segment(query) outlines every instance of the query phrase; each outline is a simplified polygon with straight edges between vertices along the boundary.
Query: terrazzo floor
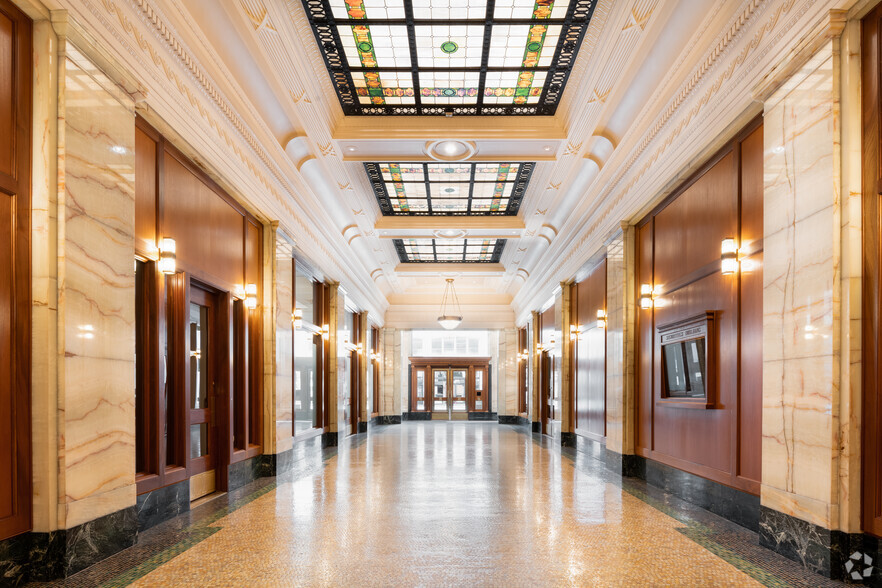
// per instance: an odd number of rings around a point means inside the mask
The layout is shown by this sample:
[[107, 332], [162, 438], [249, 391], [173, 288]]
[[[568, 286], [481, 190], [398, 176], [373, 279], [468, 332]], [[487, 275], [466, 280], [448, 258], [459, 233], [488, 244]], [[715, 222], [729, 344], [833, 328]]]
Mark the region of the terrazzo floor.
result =
[[140, 534], [137, 545], [57, 584], [72, 586], [756, 586], [817, 586], [836, 585], [757, 545], [756, 534], [627, 477], [623, 479], [583, 453], [553, 447], [549, 440], [514, 426], [492, 423], [427, 421], [380, 427], [297, 462], [293, 471], [277, 478], [264, 478]]

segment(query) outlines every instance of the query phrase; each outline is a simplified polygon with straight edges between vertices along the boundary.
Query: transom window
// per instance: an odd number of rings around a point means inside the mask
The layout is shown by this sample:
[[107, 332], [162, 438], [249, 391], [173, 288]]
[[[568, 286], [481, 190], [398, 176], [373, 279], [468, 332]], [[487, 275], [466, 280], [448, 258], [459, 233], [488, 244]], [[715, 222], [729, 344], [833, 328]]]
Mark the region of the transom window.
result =
[[435, 262], [498, 263], [505, 244], [505, 239], [490, 239], [468, 238], [466, 239], [397, 239], [393, 240], [401, 262]]
[[389, 215], [516, 215], [534, 167], [534, 163], [366, 163], [365, 168], [375, 192], [382, 214]]
[[355, 115], [400, 114], [526, 114], [553, 115], [556, 109], [597, 0], [385, 0], [302, 0], [344, 112]]

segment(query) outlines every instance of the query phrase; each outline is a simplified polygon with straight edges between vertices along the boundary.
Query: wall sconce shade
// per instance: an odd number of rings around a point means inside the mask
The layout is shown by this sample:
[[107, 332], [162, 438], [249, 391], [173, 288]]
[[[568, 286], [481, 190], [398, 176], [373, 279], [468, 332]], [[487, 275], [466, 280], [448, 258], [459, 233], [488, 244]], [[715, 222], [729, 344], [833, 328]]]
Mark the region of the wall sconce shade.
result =
[[303, 312], [302, 309], [297, 309], [295, 308], [292, 314], [292, 320], [294, 329], [300, 329], [302, 326], [302, 316]]
[[574, 341], [578, 340], [581, 333], [581, 325], [570, 325], [570, 341]]
[[726, 238], [722, 240], [721, 247], [721, 273], [724, 275], [731, 275], [737, 273], [739, 266], [739, 262], [738, 255], [739, 251], [736, 242], [734, 238]]
[[326, 325], [322, 325], [322, 327], [321, 331], [323, 340], [327, 341], [330, 337], [330, 334], [329, 325], [325, 324]]
[[597, 327], [601, 329], [605, 329], [607, 324], [607, 315], [606, 311], [602, 309], [598, 309], [596, 314], [597, 318]]
[[640, 294], [639, 301], [639, 305], [641, 309], [648, 309], [652, 308], [653, 304], [653, 300], [652, 287], [650, 284], [642, 284]]
[[168, 238], [164, 238], [160, 240], [159, 249], [160, 253], [159, 255], [158, 268], [161, 273], [169, 275], [176, 273], [176, 244], [174, 239]]
[[245, 285], [245, 306], [250, 310], [257, 309], [257, 285], [253, 283]]

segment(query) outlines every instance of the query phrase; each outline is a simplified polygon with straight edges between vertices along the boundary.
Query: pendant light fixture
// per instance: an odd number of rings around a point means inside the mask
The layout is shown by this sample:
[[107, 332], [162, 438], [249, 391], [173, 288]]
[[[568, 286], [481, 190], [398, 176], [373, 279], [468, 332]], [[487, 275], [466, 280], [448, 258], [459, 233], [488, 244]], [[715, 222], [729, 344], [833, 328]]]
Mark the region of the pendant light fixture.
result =
[[457, 328], [462, 323], [461, 308], [453, 285], [454, 279], [448, 278], [441, 306], [441, 316], [438, 317], [437, 321], [444, 329], [449, 330]]

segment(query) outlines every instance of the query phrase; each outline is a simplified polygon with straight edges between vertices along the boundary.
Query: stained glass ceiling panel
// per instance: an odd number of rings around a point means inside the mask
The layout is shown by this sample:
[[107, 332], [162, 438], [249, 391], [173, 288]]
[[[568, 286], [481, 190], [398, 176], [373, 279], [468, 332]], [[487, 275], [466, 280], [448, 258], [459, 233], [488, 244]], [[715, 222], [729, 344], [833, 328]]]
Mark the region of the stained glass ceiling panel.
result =
[[402, 0], [302, 0], [344, 112], [350, 115], [526, 114], [553, 115], [556, 109], [594, 9], [597, 0]]
[[393, 242], [401, 263], [433, 263], [437, 262], [456, 263], [499, 263], [506, 239], [495, 239], [467, 238], [465, 239], [394, 239]]
[[366, 163], [365, 168], [375, 193], [382, 213], [391, 216], [399, 216], [516, 215], [530, 179], [535, 164], [530, 162], [482, 163]]

